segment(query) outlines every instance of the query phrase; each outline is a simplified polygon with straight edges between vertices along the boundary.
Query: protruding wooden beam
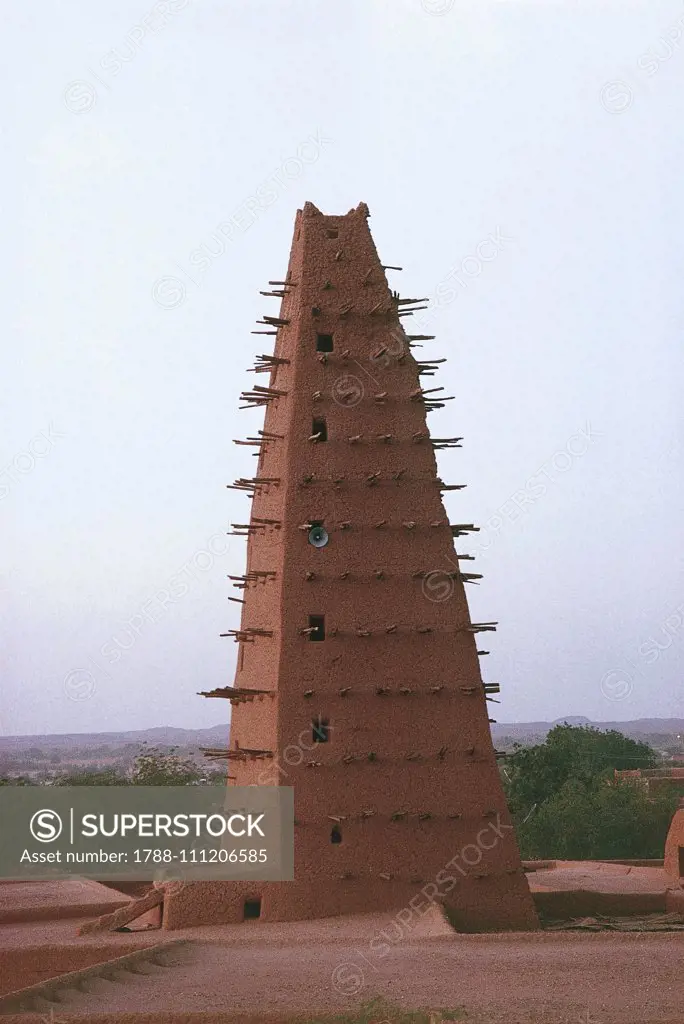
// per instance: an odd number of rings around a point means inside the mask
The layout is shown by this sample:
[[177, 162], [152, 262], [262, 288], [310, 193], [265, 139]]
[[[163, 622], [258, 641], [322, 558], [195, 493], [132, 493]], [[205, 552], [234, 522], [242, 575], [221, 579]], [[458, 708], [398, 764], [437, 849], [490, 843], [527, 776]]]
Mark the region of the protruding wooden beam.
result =
[[272, 751], [247, 748], [232, 749], [210, 748], [200, 748], [202, 753], [208, 758], [214, 760], [224, 759], [245, 761], [250, 760], [271, 758], [274, 756]]
[[288, 395], [287, 391], [270, 387], [254, 385], [252, 391], [258, 394], [260, 394], [277, 397], [282, 397]]
[[258, 322], [267, 324], [273, 326], [277, 326], [277, 327], [289, 325], [290, 320], [286, 318], [275, 317], [267, 315], [264, 315], [263, 321], [258, 321]]
[[265, 696], [275, 696], [275, 691], [264, 689], [253, 689], [229, 686], [217, 688], [213, 690], [199, 693], [198, 695], [209, 698], [221, 698], [228, 699], [233, 703], [237, 703], [248, 702], [257, 698]]
[[461, 536], [471, 532], [480, 532], [480, 528], [476, 527], [472, 524], [451, 524], [450, 529], [453, 536]]

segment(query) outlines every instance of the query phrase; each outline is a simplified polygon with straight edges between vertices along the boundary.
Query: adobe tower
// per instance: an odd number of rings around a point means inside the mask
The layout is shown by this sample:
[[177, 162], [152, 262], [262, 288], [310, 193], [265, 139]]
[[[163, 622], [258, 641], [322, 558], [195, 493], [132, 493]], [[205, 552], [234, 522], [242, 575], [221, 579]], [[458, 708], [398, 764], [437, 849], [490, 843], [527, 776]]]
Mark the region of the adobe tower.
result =
[[259, 356], [254, 386], [243, 394], [243, 406], [265, 405], [265, 426], [246, 442], [257, 457], [253, 474], [234, 484], [252, 495], [251, 514], [233, 530], [248, 537], [246, 574], [235, 579], [242, 621], [231, 634], [240, 646], [234, 686], [205, 694], [231, 700], [230, 748], [208, 754], [228, 759], [230, 784], [293, 785], [295, 797], [295, 882], [194, 883], [166, 896], [165, 926], [238, 921], [258, 915], [267, 920], [291, 920], [360, 912], [396, 910], [421, 901], [420, 891], [444, 901], [458, 927], [469, 931], [535, 928], [538, 924], [508, 814], [490, 734], [486, 696], [499, 688], [482, 682], [476, 639], [494, 623], [471, 623], [463, 583], [476, 575], [461, 571], [453, 540], [474, 529], [469, 524], [449, 525], [441, 497], [447, 486], [438, 478], [435, 450], [461, 440], [430, 438], [426, 414], [445, 400], [422, 379], [435, 371], [436, 361], [417, 362], [412, 350], [419, 337], [406, 334], [403, 325], [416, 303], [391, 291], [370, 234], [365, 203], [343, 216], [324, 216], [309, 202], [297, 214], [288, 272], [261, 294], [280, 298], [280, 312], [264, 315], [256, 334], [274, 336], [273, 354]]

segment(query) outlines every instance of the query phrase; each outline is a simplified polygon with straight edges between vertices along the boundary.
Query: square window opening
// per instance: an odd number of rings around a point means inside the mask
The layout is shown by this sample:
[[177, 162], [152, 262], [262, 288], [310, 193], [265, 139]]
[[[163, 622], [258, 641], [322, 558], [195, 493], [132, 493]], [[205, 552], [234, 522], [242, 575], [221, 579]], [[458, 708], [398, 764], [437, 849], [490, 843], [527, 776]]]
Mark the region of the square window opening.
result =
[[327, 424], [325, 418], [314, 418], [312, 422], [312, 436], [317, 443], [328, 442]]
[[325, 620], [324, 616], [309, 616], [309, 628], [313, 631], [309, 633], [309, 640], [313, 642], [321, 642], [325, 640]]
[[328, 353], [333, 351], [333, 334], [325, 334], [317, 333], [316, 352]]
[[243, 910], [243, 918], [245, 921], [259, 919], [261, 915], [261, 898], [252, 898], [245, 900]]
[[330, 239], [334, 239], [338, 237], [340, 230], [331, 228], [326, 230], [326, 237]]

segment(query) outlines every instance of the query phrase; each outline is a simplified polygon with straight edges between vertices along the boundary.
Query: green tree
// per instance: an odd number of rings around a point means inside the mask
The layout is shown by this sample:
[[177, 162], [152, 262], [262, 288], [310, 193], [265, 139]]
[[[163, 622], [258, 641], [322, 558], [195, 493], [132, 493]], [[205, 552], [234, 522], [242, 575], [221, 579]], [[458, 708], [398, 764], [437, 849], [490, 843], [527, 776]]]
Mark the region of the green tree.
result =
[[176, 753], [176, 748], [172, 748], [166, 753], [155, 747], [144, 750], [136, 759], [132, 772], [131, 781], [134, 785], [151, 786], [180, 786], [213, 784], [220, 785], [225, 782], [225, 773], [198, 766], [191, 757], [182, 757]]
[[506, 788], [511, 812], [514, 816], [529, 813], [532, 807], [539, 806], [559, 792], [567, 781], [572, 779], [591, 784], [599, 778], [613, 777], [614, 770], [655, 767], [657, 760], [656, 754], [647, 744], [636, 741], [615, 730], [603, 732], [592, 727], [559, 725], [549, 732], [544, 743], [525, 748], [518, 744], [506, 763]]
[[565, 782], [560, 791], [546, 800], [517, 827], [518, 840], [523, 857], [534, 858], [587, 859], [661, 858], [669, 825], [677, 803], [676, 795], [649, 799], [644, 790], [626, 781], [612, 784], [602, 779], [600, 784], [588, 784], [572, 778]]
[[115, 768], [107, 768], [100, 770], [93, 770], [85, 769], [65, 773], [54, 778], [52, 784], [56, 786], [107, 786], [126, 785], [129, 781]]
[[114, 766], [98, 770], [88, 768], [66, 771], [53, 777], [34, 781], [20, 776], [12, 777], [0, 776], [0, 785], [28, 785], [49, 783], [56, 786], [120, 786], [124, 785], [157, 786], [226, 785], [226, 772], [197, 764], [190, 756], [180, 756], [172, 746], [168, 751], [153, 747], [149, 748], [143, 747], [136, 758], [130, 773], [126, 774]]
[[519, 746], [508, 760], [504, 778], [512, 815], [517, 822], [517, 835], [523, 857], [554, 857], [564, 859], [661, 858], [669, 824], [677, 802], [676, 794], [650, 797], [646, 791], [628, 779], [616, 783], [614, 770], [656, 767], [658, 757], [647, 744], [633, 740], [614, 730], [603, 732], [591, 727], [560, 725], [550, 731], [544, 743], [525, 748]]
[[136, 758], [130, 773], [126, 774], [114, 767], [97, 770], [72, 771], [61, 775], [53, 780], [53, 785], [66, 786], [103, 785], [120, 786], [125, 785], [156, 786], [223, 785], [226, 781], [224, 772], [209, 769], [198, 765], [189, 757], [183, 757], [176, 753], [176, 748], [170, 748], [168, 752], [154, 747], [142, 749]]

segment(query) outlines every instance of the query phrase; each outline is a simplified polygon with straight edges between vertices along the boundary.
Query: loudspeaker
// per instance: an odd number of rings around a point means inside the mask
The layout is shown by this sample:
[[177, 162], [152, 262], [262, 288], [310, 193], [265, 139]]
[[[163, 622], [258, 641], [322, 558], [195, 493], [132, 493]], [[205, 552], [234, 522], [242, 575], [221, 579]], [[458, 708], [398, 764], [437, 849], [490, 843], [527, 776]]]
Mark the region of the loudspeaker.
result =
[[309, 544], [317, 548], [321, 548], [326, 546], [329, 540], [329, 536], [326, 530], [321, 526], [317, 526], [312, 528], [308, 535]]

